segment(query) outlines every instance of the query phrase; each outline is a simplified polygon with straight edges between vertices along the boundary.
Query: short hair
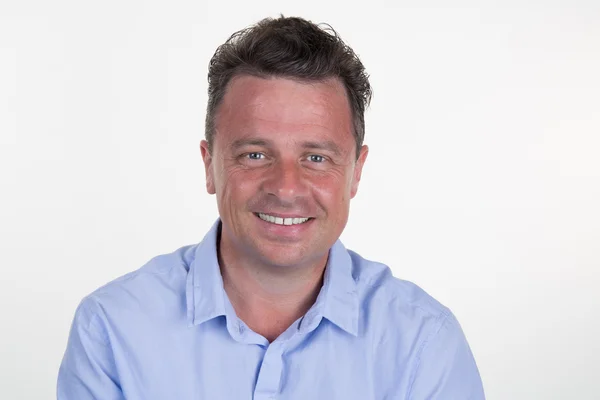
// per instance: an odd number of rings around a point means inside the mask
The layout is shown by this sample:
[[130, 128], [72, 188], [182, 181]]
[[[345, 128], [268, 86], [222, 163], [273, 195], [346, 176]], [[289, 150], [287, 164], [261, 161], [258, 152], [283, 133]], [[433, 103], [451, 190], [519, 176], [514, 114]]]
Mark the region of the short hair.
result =
[[208, 81], [208, 100], [205, 127], [205, 136], [208, 143], [208, 149], [212, 152], [215, 130], [215, 121], [217, 109], [224, 97], [228, 84], [235, 75], [250, 75], [264, 78], [279, 77], [310, 81], [321, 81], [331, 78], [339, 78], [345, 87], [352, 114], [357, 158], [364, 139], [365, 130], [364, 113], [371, 100], [372, 92], [367, 73], [361, 61], [351, 48], [343, 42], [339, 35], [327, 24], [324, 28], [307, 20], [296, 17], [285, 17], [283, 15], [277, 18], [265, 18], [254, 25], [235, 33], [223, 44], [218, 47], [209, 64]]

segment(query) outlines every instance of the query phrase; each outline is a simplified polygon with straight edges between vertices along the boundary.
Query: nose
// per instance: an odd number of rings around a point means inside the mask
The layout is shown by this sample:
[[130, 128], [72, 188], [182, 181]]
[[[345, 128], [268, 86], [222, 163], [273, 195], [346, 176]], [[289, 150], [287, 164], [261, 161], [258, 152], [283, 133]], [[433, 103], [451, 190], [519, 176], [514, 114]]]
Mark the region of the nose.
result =
[[263, 190], [270, 194], [274, 195], [283, 201], [292, 202], [299, 197], [305, 196], [308, 190], [306, 178], [303, 174], [302, 167], [297, 161], [290, 160], [277, 162], [267, 173], [267, 178], [263, 184]]

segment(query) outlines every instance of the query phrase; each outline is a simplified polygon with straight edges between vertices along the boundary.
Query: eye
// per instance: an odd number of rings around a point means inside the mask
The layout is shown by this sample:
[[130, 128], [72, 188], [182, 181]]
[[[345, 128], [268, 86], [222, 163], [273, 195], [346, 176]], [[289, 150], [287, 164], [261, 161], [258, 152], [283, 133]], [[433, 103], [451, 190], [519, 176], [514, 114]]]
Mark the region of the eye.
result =
[[252, 152], [246, 154], [245, 157], [252, 160], [259, 160], [264, 158], [264, 154], [259, 152]]
[[314, 154], [309, 156], [308, 155], [308, 159], [313, 162], [317, 163], [321, 163], [325, 161], [325, 159], [323, 156]]

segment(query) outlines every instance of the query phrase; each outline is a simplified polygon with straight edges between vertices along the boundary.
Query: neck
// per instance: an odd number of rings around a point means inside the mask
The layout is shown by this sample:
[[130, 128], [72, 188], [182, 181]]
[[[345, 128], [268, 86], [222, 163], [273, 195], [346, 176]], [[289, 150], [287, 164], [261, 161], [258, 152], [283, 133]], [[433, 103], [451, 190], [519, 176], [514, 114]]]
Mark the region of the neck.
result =
[[225, 290], [239, 318], [243, 320], [251, 329], [265, 337], [271, 342], [287, 329], [291, 324], [306, 313], [315, 302], [323, 283], [323, 277], [328, 255], [309, 265], [301, 266], [282, 266], [268, 265], [238, 254], [234, 247], [225, 239], [220, 238], [218, 248], [218, 257]]

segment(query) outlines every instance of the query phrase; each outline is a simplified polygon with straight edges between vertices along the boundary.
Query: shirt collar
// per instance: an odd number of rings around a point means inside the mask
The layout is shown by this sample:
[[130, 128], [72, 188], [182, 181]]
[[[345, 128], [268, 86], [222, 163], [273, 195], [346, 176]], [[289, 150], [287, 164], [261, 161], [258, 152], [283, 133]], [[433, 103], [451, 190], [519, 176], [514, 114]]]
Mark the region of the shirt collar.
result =
[[227, 315], [226, 299], [226, 295], [224, 290], [222, 277], [219, 266], [217, 254], [217, 242], [220, 226], [220, 219], [218, 219], [207, 233], [203, 239], [196, 247], [194, 258], [191, 264], [186, 284], [186, 296], [188, 320], [193, 325], [197, 325], [214, 318], [223, 315]]
[[347, 332], [355, 336], [358, 335], [359, 304], [356, 281], [353, 276], [353, 264], [350, 255], [340, 240], [337, 240], [330, 250], [324, 277], [323, 286], [314, 305], [307, 313], [302, 323], [302, 327], [307, 326], [306, 330], [312, 330], [319, 322], [321, 317], [325, 318]]
[[[352, 273], [352, 259], [340, 240], [337, 240], [330, 250], [322, 288], [315, 303], [303, 318], [302, 327], [308, 329], [313, 325], [318, 324], [322, 316], [327, 319], [345, 331], [356, 336], [358, 332], [358, 319], [359, 309], [357, 289]], [[217, 240], [221, 222], [218, 218], [202, 241], [196, 247], [194, 259], [191, 264], [186, 285], [187, 314], [190, 324], [196, 325], [225, 314], [230, 320], [230, 313], [234, 312], [230, 306], [225, 293], [217, 256]]]

